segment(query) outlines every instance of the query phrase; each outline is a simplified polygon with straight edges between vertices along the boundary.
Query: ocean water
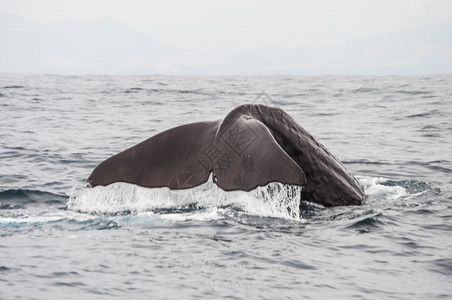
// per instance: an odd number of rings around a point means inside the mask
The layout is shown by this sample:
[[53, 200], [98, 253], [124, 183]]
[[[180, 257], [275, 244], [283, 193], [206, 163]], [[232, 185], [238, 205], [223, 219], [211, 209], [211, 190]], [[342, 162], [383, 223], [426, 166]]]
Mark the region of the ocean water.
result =
[[[349, 76], [292, 77], [220, 77], [142, 76], [138, 77], [25, 75], [0, 74], [0, 299], [206, 299], [219, 298], [242, 299], [452, 299], [452, 76], [376, 77]], [[86, 190], [85, 181], [95, 166], [105, 159], [166, 129], [191, 122], [221, 119], [233, 108], [244, 103], [268, 104], [284, 109], [340, 159], [357, 178], [367, 193], [364, 205], [328, 208], [298, 201], [296, 188], [275, 183], [250, 192], [224, 192], [210, 182], [190, 190], [148, 189], [122, 183]]]

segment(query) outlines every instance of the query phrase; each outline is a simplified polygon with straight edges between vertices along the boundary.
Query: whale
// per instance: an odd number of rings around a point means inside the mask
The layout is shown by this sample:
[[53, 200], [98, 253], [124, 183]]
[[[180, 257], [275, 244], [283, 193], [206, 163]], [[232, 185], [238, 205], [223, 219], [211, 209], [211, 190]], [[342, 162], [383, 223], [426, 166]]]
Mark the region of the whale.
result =
[[287, 113], [279, 108], [258, 104], [246, 104], [233, 109], [221, 120], [191, 123], [166, 130], [103, 161], [93, 170], [87, 181], [87, 187], [105, 186], [117, 182], [124, 182], [150, 188], [165, 187], [172, 189], [189, 189], [207, 182], [210, 176], [217, 186], [226, 191], [240, 190], [249, 191], [273, 182], [301, 186], [301, 200], [319, 204], [325, 207], [362, 204], [365, 195], [363, 189], [353, 175], [345, 168], [343, 164]]

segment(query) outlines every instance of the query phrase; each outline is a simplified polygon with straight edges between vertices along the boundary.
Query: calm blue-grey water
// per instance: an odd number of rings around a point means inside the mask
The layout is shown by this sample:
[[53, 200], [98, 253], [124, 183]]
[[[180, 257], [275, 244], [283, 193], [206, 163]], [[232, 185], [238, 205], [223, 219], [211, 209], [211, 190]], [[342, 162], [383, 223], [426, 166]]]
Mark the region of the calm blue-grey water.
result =
[[[0, 78], [0, 299], [203, 299], [221, 298], [244, 299], [361, 299], [451, 299], [452, 292], [452, 76], [408, 77], [184, 77], [149, 76], [136, 77], [21, 75], [2, 74]], [[287, 199], [269, 189], [247, 193], [225, 193], [209, 183], [191, 190], [175, 192], [167, 189], [147, 189], [125, 184], [115, 184], [105, 188], [85, 189], [84, 182], [96, 165], [108, 157], [166, 129], [190, 122], [221, 119], [235, 106], [253, 102], [278, 106], [290, 114], [343, 162], [365, 188], [367, 196], [363, 206], [324, 208], [304, 203], [296, 213], [288, 214], [288, 208], [298, 207], [297, 198]]]

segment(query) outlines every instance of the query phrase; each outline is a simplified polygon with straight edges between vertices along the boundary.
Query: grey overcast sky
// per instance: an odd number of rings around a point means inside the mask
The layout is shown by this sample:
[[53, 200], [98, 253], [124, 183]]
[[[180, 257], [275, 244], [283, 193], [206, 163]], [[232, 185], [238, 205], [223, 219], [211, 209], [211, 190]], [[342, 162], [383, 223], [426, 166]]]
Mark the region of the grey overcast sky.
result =
[[434, 23], [452, 21], [452, 1], [448, 0], [293, 0], [192, 0], [164, 0], [160, 1], [146, 0], [64, 0], [1, 0], [0, 12], [21, 15], [43, 23], [67, 19], [93, 19], [105, 17], [113, 17], [123, 22], [132, 28], [168, 44], [191, 49], [226, 50], [238, 50], [266, 46], [322, 46], [350, 39], [366, 37], [410, 27]]
[[353, 74], [425, 74], [452, 73], [452, 0], [200, 0], [63, 0], [0, 0], [0, 39], [0, 72], [22, 73], [109, 74], [147, 74], [151, 73], [190, 74]]

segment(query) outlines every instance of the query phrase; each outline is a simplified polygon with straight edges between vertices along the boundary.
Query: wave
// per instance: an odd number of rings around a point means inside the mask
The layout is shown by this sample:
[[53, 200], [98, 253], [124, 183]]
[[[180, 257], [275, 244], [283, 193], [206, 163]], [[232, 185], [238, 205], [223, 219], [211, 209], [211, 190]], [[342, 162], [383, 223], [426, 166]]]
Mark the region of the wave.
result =
[[342, 163], [346, 165], [351, 164], [358, 164], [375, 165], [392, 165], [392, 164], [388, 162], [378, 161], [370, 161], [366, 159], [355, 159], [353, 160], [343, 160]]
[[7, 86], [2, 87], [5, 89], [20, 89], [25, 88], [24, 86], [20, 85], [9, 85]]
[[355, 230], [359, 233], [368, 233], [372, 231], [380, 230], [385, 224], [386, 223], [382, 220], [386, 219], [382, 213], [371, 213], [373, 214], [363, 216], [356, 219], [349, 225], [348, 225], [344, 228]]
[[[124, 90], [125, 95], [126, 94], [141, 93], [148, 93], [146, 94], [155, 93], [163, 93], [182, 94], [205, 95], [214, 95], [214, 93], [210, 93], [202, 90], [203, 89], [169, 89], [149, 88], [133, 87]], [[105, 93], [110, 93], [110, 91], [105, 91]]]
[[409, 115], [408, 114], [407, 118], [425, 118], [434, 117], [445, 116], [443, 115], [445, 114], [438, 110], [430, 110], [432, 111], [428, 111], [420, 113]]
[[428, 91], [414, 90], [397, 90], [394, 92], [399, 94], [416, 95], [427, 95], [432, 94], [432, 91]]
[[[8, 230], [6, 234], [12, 234], [11, 229], [15, 229], [22, 230], [26, 229], [33, 230], [46, 230], [46, 228], [72, 230], [92, 230], [115, 229], [120, 227], [118, 220], [110, 217], [100, 217], [63, 210], [49, 211], [36, 213], [33, 211], [25, 210], [20, 213], [2, 216], [0, 214], [0, 229], [4, 228]], [[0, 232], [0, 234], [5, 234], [5, 233]]]
[[145, 89], [138, 87], [133, 87], [131, 88], [130, 88], [124, 91], [126, 92], [123, 93], [136, 93], [141, 91]]
[[376, 93], [380, 92], [380, 89], [367, 87], [361, 87], [363, 88], [359, 88], [357, 89], [351, 90], [351, 93]]
[[15, 209], [22, 208], [28, 205], [33, 204], [40, 203], [49, 205], [64, 206], [68, 198], [67, 196], [55, 194], [48, 192], [36, 190], [20, 189], [10, 189], [8, 190], [0, 191], [0, 209]]

